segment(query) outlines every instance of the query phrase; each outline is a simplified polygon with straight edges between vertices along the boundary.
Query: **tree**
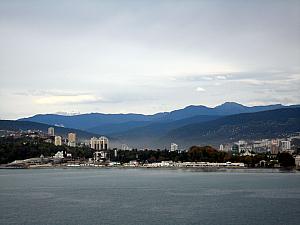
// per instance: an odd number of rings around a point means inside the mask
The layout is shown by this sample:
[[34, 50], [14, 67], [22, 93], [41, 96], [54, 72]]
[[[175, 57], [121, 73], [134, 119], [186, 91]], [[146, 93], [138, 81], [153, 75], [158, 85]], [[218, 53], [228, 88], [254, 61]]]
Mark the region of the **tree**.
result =
[[281, 166], [284, 167], [291, 167], [295, 166], [295, 160], [291, 154], [284, 152], [283, 153], [279, 153], [278, 156], [278, 160]]

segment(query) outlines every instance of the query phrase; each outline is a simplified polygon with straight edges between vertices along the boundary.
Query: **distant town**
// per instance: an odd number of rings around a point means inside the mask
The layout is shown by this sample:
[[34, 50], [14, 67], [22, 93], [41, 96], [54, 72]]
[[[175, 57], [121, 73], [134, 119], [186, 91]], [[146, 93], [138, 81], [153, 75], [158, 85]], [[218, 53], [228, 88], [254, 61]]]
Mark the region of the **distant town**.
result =
[[55, 134], [55, 127], [49, 127], [47, 133], [37, 130], [15, 131], [2, 130], [0, 146], [0, 160], [1, 168], [35, 168], [64, 167], [69, 168], [112, 167], [133, 168], [137, 167], [148, 168], [291, 168], [300, 169], [300, 132], [292, 134], [285, 138], [278, 138], [246, 141], [241, 139], [237, 142], [222, 144], [216, 149], [210, 146], [192, 146], [188, 149], [181, 149], [179, 145], [175, 143], [170, 143], [170, 149], [133, 149], [124, 143], [118, 148], [111, 148], [109, 140], [106, 136], [93, 137], [89, 140], [83, 141], [78, 141], [77, 133], [68, 133], [66, 138]]

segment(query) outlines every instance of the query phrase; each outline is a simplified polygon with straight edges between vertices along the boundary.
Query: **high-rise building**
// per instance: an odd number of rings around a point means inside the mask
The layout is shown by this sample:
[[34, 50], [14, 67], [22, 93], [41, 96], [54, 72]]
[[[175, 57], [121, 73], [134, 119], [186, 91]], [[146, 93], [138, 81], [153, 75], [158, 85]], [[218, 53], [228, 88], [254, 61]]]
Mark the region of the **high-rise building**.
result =
[[49, 127], [48, 130], [48, 135], [51, 136], [55, 136], [54, 129], [54, 127]]
[[178, 145], [175, 143], [171, 143], [171, 147], [170, 151], [177, 151], [178, 149]]
[[76, 147], [76, 133], [68, 133], [68, 146], [72, 147]]
[[235, 144], [233, 146], [232, 144], [231, 151], [233, 155], [238, 155], [239, 153], [239, 145]]
[[62, 144], [62, 140], [61, 136], [55, 136], [55, 140], [54, 144], [57, 146], [61, 146]]
[[99, 150], [108, 150], [109, 148], [109, 141], [107, 137], [101, 136], [101, 137], [97, 139], [96, 137], [91, 138], [90, 142], [90, 146], [92, 149]]
[[271, 144], [271, 148], [270, 148], [272, 156], [273, 155], [277, 155], [279, 151], [279, 147], [275, 144]]
[[224, 151], [224, 147], [222, 143], [219, 147], [219, 151]]
[[287, 140], [286, 141], [282, 141], [280, 142], [281, 150], [284, 151], [292, 149], [291, 148], [291, 142]]

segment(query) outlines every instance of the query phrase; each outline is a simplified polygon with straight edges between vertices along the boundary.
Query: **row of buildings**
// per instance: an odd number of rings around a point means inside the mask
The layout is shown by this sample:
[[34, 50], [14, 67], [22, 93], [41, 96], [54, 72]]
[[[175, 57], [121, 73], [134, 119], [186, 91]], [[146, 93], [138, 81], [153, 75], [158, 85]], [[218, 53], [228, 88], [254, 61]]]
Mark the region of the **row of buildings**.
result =
[[69, 146], [72, 147], [76, 147], [76, 133], [68, 133], [68, 135], [67, 139], [63, 141], [63, 138], [60, 136], [55, 135], [55, 131], [54, 127], [49, 127], [48, 130], [48, 134], [50, 137], [54, 137], [54, 143], [56, 146], [60, 146], [64, 143], [65, 143]]
[[[67, 139], [64, 141], [62, 137], [57, 135], [55, 135], [55, 131], [54, 127], [49, 127], [48, 130], [48, 134], [50, 137], [54, 137], [54, 143], [56, 146], [60, 146], [64, 143], [71, 147], [76, 147], [77, 140], [76, 135], [76, 133], [68, 133]], [[89, 144], [90, 148], [94, 149], [95, 150], [108, 150], [109, 148], [109, 141], [107, 137], [101, 136], [100, 138], [92, 137]]]
[[231, 152], [234, 154], [247, 155], [255, 154], [260, 153], [271, 153], [272, 155], [276, 155], [281, 152], [285, 152], [294, 153], [295, 149], [293, 149], [292, 143], [293, 139], [299, 139], [300, 141], [300, 134], [287, 138], [275, 139], [266, 139], [250, 141], [240, 140], [239, 141], [232, 144], [224, 144], [226, 145], [221, 144], [219, 148], [220, 151]]

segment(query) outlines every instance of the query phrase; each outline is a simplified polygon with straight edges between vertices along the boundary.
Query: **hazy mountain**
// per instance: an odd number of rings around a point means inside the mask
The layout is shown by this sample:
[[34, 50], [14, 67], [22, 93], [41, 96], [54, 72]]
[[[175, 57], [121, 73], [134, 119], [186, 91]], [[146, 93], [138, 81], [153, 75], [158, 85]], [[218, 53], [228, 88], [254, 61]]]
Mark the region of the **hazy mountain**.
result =
[[205, 106], [196, 106], [192, 105], [187, 107], [169, 112], [158, 113], [153, 115], [133, 114], [135, 113], [127, 114], [111, 114], [95, 113], [66, 116], [68, 115], [46, 114], [40, 114], [27, 118], [20, 119], [20, 121], [29, 121], [49, 124], [52, 125], [62, 125], [66, 127], [85, 130], [93, 132], [107, 134], [125, 131], [147, 125], [153, 122], [168, 122], [185, 119], [196, 116], [219, 116], [262, 111], [286, 107], [280, 104], [276, 105], [247, 107], [233, 102], [227, 102], [214, 108], [210, 108]]
[[170, 131], [176, 128], [178, 128], [184, 126], [188, 124], [192, 124], [210, 121], [215, 119], [220, 118], [220, 116], [216, 116], [212, 115], [213, 116], [202, 115], [204, 116], [196, 116], [180, 120], [173, 121], [167, 122], [158, 122], [152, 123], [146, 126], [131, 129], [126, 131], [115, 133], [111, 133], [110, 135], [116, 138], [125, 142], [128, 140], [135, 140], [140, 143], [143, 139], [143, 142], [148, 143], [152, 143], [147, 141], [149, 140], [150, 141], [157, 138], [158, 137], [165, 135]]
[[99, 134], [104, 134], [108, 135], [112, 133], [121, 132], [122, 132], [135, 128], [143, 127], [152, 123], [154, 123], [151, 121], [128, 121], [130, 122], [120, 123], [114, 123], [102, 124], [102, 125], [86, 129], [86, 131]]
[[197, 117], [190, 118], [192, 121], [184, 120], [179, 120], [178, 127], [175, 122], [177, 121], [165, 124], [156, 123], [156, 127], [152, 124], [144, 127], [132, 129], [126, 132], [112, 135], [121, 141], [133, 147], [156, 147], [158, 148], [169, 147], [170, 143], [173, 142], [177, 143], [182, 147], [187, 147], [196, 144], [213, 144], [217, 145], [221, 143], [226, 143], [235, 141], [241, 139], [255, 139], [275, 137], [289, 133], [300, 131], [300, 108], [284, 108], [286, 109], [281, 109], [252, 113], [246, 113], [221, 117], [217, 119], [213, 119], [209, 121], [199, 121]]
[[53, 125], [58, 124], [62, 125], [65, 127], [80, 129], [84, 130], [99, 126], [105, 126], [108, 124], [116, 124], [129, 122], [136, 121], [153, 121], [158, 120], [163, 117], [164, 117], [164, 113], [160, 113], [153, 115], [133, 114], [113, 114], [93, 113], [88, 114], [83, 114], [70, 116], [53, 114], [39, 114], [28, 118], [18, 119], [21, 121], [29, 121], [49, 124]]
[[286, 108], [284, 109], [279, 109], [253, 113], [246, 113], [228, 116], [208, 122], [191, 124], [175, 129], [171, 131], [163, 137], [159, 138], [157, 142], [166, 144], [172, 141], [180, 144], [183, 146], [189, 146], [193, 144], [217, 144], [230, 142], [239, 140], [240, 139], [255, 139], [276, 137], [278, 136], [300, 131], [300, 108]]

